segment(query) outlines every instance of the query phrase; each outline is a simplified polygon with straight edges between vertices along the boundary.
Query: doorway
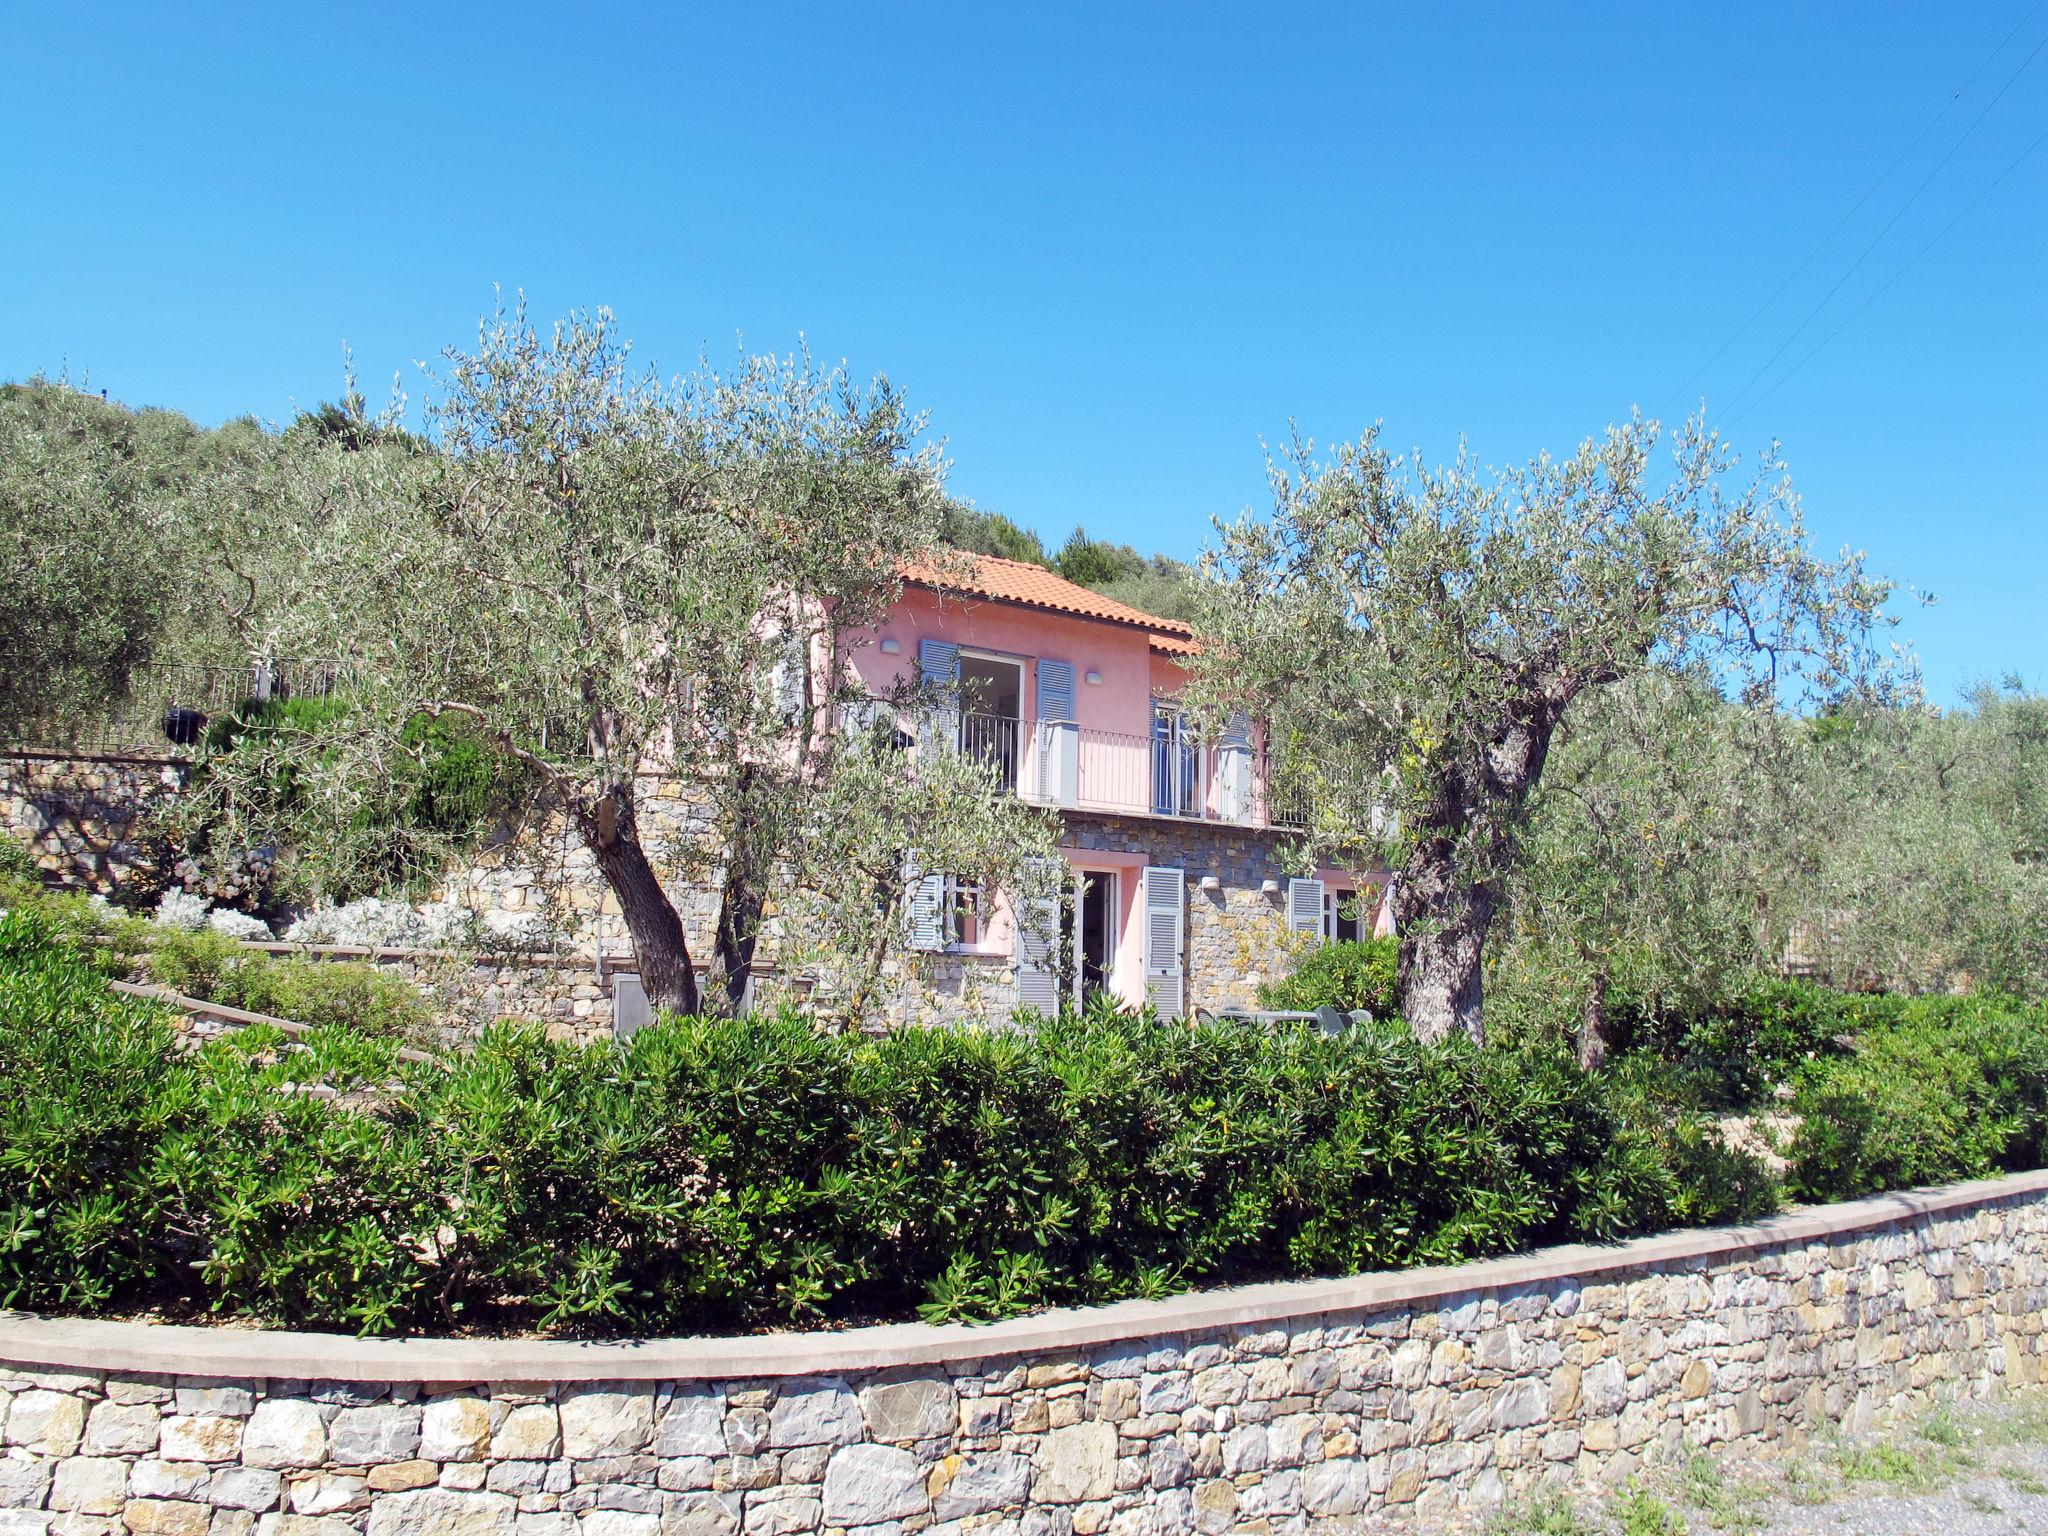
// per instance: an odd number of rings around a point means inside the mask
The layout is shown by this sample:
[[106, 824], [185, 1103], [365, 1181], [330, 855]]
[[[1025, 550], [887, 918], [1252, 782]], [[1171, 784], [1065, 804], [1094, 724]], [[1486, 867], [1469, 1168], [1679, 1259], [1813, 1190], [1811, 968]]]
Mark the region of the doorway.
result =
[[960, 749], [962, 754], [991, 768], [1000, 788], [1014, 792], [1017, 786], [1018, 752], [1022, 686], [1021, 662], [964, 653], [959, 657]]
[[1074, 995], [1077, 1005], [1085, 1005], [1093, 996], [1111, 993], [1116, 954], [1117, 924], [1117, 877], [1113, 872], [1077, 871], [1078, 897], [1075, 907], [1074, 942]]

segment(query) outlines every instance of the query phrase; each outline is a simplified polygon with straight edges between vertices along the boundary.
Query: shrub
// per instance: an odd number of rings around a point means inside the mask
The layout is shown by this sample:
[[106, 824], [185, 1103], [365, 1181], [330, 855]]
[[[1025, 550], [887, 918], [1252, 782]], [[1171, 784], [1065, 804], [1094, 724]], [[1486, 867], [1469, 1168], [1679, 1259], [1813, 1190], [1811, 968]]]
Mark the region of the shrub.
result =
[[1801, 1120], [1789, 1150], [1788, 1188], [1807, 1199], [1837, 1198], [2042, 1165], [2048, 1141], [2048, 1033], [2040, 1013], [2024, 1014], [1948, 999], [1914, 1000], [1901, 1023], [1866, 1033], [1848, 1054], [1808, 1073], [1789, 1107]]
[[269, 942], [273, 937], [270, 927], [259, 919], [244, 913], [224, 908], [217, 908], [207, 914], [207, 927], [236, 941], [251, 942]]
[[29, 888], [40, 888], [42, 881], [40, 866], [33, 850], [17, 838], [0, 832], [0, 885], [17, 885]]
[[155, 921], [164, 928], [172, 930], [197, 931], [205, 928], [211, 903], [209, 899], [177, 887], [170, 887], [163, 890], [155, 912]]
[[452, 947], [474, 940], [476, 924], [470, 912], [453, 903], [435, 903], [419, 907], [400, 901], [365, 896], [340, 906], [312, 908], [294, 921], [284, 935], [293, 943], [346, 945], [370, 948], [393, 947]]
[[156, 928], [146, 920], [123, 915], [101, 896], [52, 890], [0, 879], [0, 907], [29, 916], [46, 943], [57, 945], [110, 978], [124, 979], [132, 972], [139, 956], [145, 952]]
[[0, 1133], [0, 1305], [93, 1311], [160, 1284], [166, 1259], [153, 1247], [170, 1194], [159, 1176], [155, 1155], [166, 1128], [190, 1107], [179, 1070], [170, 1062], [171, 1030], [154, 1008], [113, 995], [75, 943], [76, 934], [45, 912], [17, 909], [0, 918]]
[[1370, 1010], [1376, 1018], [1392, 1017], [1396, 1007], [1397, 941], [1391, 938], [1330, 943], [1307, 952], [1291, 976], [1259, 987], [1260, 1004], [1269, 1009], [1310, 1011], [1328, 1005], [1347, 1013], [1361, 1009]]
[[417, 887], [445, 862], [451, 852], [477, 843], [504, 814], [525, 771], [517, 762], [488, 747], [467, 720], [451, 716], [414, 718], [401, 732], [405, 752], [396, 755], [379, 793], [357, 805], [348, 827], [347, 854], [309, 864], [309, 849], [279, 863], [276, 849], [248, 850], [246, 840], [219, 836], [226, 806], [208, 800], [215, 782], [209, 764], [229, 757], [248, 770], [251, 806], [261, 824], [285, 825], [308, 803], [309, 787], [336, 754], [337, 741], [351, 726], [352, 704], [343, 696], [250, 700], [208, 726], [205, 756], [195, 770], [185, 798], [196, 807], [183, 824], [190, 884], [220, 885], [222, 897], [267, 910], [279, 894], [272, 886], [281, 873], [292, 887], [316, 890], [345, 899], [378, 891]]
[[426, 1044], [433, 1015], [414, 985], [369, 963], [267, 958], [253, 955], [234, 967], [223, 979], [212, 999], [236, 1007], [315, 1026], [339, 1026], [369, 1035]]
[[389, 1037], [424, 1043], [431, 1031], [432, 1013], [414, 985], [369, 963], [290, 958], [281, 960], [249, 949], [215, 930], [164, 933], [152, 948], [147, 963], [152, 979], [173, 991], [200, 999], [317, 1027], [339, 1026], [373, 1037]]
[[[89, 1109], [113, 1206], [90, 1243], [14, 1211], [14, 1280], [33, 1272], [38, 1304], [221, 1309], [302, 1324], [546, 1329], [591, 1334], [754, 1326], [873, 1315], [986, 1316], [1038, 1305], [1158, 1293], [1190, 1283], [1461, 1259], [1563, 1237], [1605, 1237], [1723, 1211], [1665, 1140], [1624, 1123], [1630, 1106], [1556, 1050], [1428, 1049], [1393, 1027], [1342, 1037], [1229, 1024], [1192, 1029], [1101, 1008], [1021, 1031], [911, 1030], [878, 1039], [819, 1035], [799, 1016], [739, 1021], [665, 1020], [622, 1046], [552, 1043], [539, 1028], [496, 1026], [448, 1068], [404, 1067], [355, 1029], [327, 1028], [303, 1050], [251, 1029], [172, 1061], [161, 1019], [113, 1008], [78, 958], [54, 940], [39, 965], [68, 971], [50, 1018], [69, 1013], [133, 1079]], [[71, 1066], [82, 1045], [8, 1015], [0, 1095], [46, 1132], [8, 1141], [29, 1188], [86, 1190], [56, 1133], [101, 1079]], [[224, 957], [210, 934], [166, 942], [188, 985], [216, 964], [219, 992], [305, 1016], [316, 1008], [254, 987], [329, 987], [356, 968]], [[383, 1083], [370, 1111], [277, 1090], [317, 1075], [341, 1084]]]
[[[61, 920], [27, 910], [0, 921], [0, 1298], [85, 1311], [152, 1306], [384, 1332], [419, 1327], [635, 1335], [895, 1316], [969, 1318], [1260, 1278], [1451, 1262], [1546, 1242], [1752, 1217], [1771, 1209], [1777, 1191], [1757, 1159], [1729, 1147], [1711, 1116], [1680, 1101], [1688, 1068], [1644, 1050], [1599, 1074], [1580, 1073], [1563, 1043], [1423, 1046], [1397, 1023], [1326, 1035], [1230, 1022], [1189, 1028], [1099, 1006], [1024, 1030], [912, 1029], [879, 1038], [820, 1034], [795, 1014], [735, 1021], [666, 1018], [622, 1045], [552, 1042], [539, 1027], [498, 1025], [447, 1066], [407, 1065], [359, 1024], [401, 1032], [419, 1000], [371, 967], [251, 956], [210, 933], [164, 935], [153, 964], [191, 988], [321, 1025], [303, 1042], [251, 1028], [176, 1058], [161, 1016], [112, 997]], [[1792, 1188], [1814, 1198], [2038, 1162], [2048, 1148], [2048, 1019], [1995, 1002], [1934, 999], [1840, 1009], [1871, 1020], [1860, 1036], [1799, 1068]], [[363, 1093], [357, 1105], [281, 1090], [316, 1080]]]
[[227, 1001], [217, 997], [225, 977], [244, 963], [246, 954], [237, 941], [214, 929], [203, 927], [189, 930], [173, 928], [160, 931], [150, 949], [145, 966], [152, 980], [173, 992], [200, 999]]

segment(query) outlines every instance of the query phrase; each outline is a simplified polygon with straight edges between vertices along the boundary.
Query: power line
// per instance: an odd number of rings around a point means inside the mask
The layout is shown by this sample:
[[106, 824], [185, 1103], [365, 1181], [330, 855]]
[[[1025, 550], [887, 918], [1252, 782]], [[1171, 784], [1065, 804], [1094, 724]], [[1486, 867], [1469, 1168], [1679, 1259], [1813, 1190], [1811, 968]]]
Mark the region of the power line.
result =
[[1725, 425], [1730, 430], [1745, 417], [1758, 408], [1900, 279], [1936, 244], [1951, 231], [2004, 180], [2048, 140], [2047, 130], [2033, 141], [1939, 231], [1837, 326], [1745, 409]]
[[1866, 189], [1823, 238], [1712, 355], [1656, 412], [1660, 418], [1705, 375], [1778, 299], [1834, 239], [1897, 169], [1903, 164], [1937, 126], [2011, 40], [2048, 0], [2035, 0], [2032, 5], [1984, 58], [1906, 147]]
[[1729, 402], [1724, 411], [1731, 411], [1807, 328], [1883, 240], [2019, 78], [2048, 45], [2048, 33], [2039, 42], [1928, 174], [1829, 290]]

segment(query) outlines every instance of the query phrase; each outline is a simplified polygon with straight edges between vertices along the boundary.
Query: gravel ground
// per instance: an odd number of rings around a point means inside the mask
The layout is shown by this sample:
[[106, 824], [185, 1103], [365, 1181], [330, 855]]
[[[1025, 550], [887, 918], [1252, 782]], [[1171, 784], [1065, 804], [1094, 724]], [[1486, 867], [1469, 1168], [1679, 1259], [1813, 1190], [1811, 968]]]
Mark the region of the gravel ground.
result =
[[1382, 1519], [1360, 1529], [1393, 1536], [1808, 1536], [2048, 1536], [2048, 1393], [2030, 1392], [2001, 1404], [1948, 1407], [1861, 1437], [1818, 1436], [1806, 1449], [1742, 1458], [1699, 1456], [1682, 1468], [1659, 1469], [1626, 1491], [1569, 1502], [1560, 1499], [1503, 1512], [1489, 1520], [1447, 1524]]

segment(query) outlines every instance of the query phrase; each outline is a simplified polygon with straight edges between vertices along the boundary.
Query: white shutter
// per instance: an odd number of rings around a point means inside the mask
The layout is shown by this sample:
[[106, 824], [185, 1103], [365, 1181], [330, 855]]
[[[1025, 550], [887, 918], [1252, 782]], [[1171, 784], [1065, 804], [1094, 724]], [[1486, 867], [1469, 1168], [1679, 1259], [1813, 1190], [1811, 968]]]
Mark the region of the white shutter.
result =
[[1179, 1020], [1186, 1008], [1184, 967], [1185, 871], [1179, 868], [1153, 866], [1141, 871], [1144, 912], [1144, 962], [1146, 997], [1163, 1020]]
[[1292, 933], [1320, 937], [1323, 933], [1324, 883], [1317, 879], [1297, 879], [1288, 881], [1286, 918], [1288, 930]]
[[958, 645], [926, 636], [919, 641], [920, 683], [926, 696], [924, 725], [921, 744], [927, 751], [957, 749], [959, 738], [959, 674]]
[[946, 876], [942, 873], [923, 874], [915, 852], [906, 855], [904, 873], [907, 892], [906, 905], [907, 942], [911, 950], [928, 952], [942, 950], [945, 946]]
[[1224, 821], [1236, 824], [1248, 824], [1252, 818], [1251, 769], [1251, 754], [1248, 747], [1227, 741], [1216, 752], [1218, 784], [1218, 812]]
[[1034, 860], [1029, 863], [1041, 878], [1038, 892], [1014, 902], [1016, 982], [1019, 1005], [1050, 1015], [1057, 1013], [1062, 989], [1059, 971], [1061, 902], [1057, 875], [1065, 867], [1061, 860]]
[[782, 643], [777, 657], [770, 669], [769, 684], [776, 725], [785, 728], [793, 725], [799, 720], [804, 708], [805, 681], [803, 660], [793, 644]]

